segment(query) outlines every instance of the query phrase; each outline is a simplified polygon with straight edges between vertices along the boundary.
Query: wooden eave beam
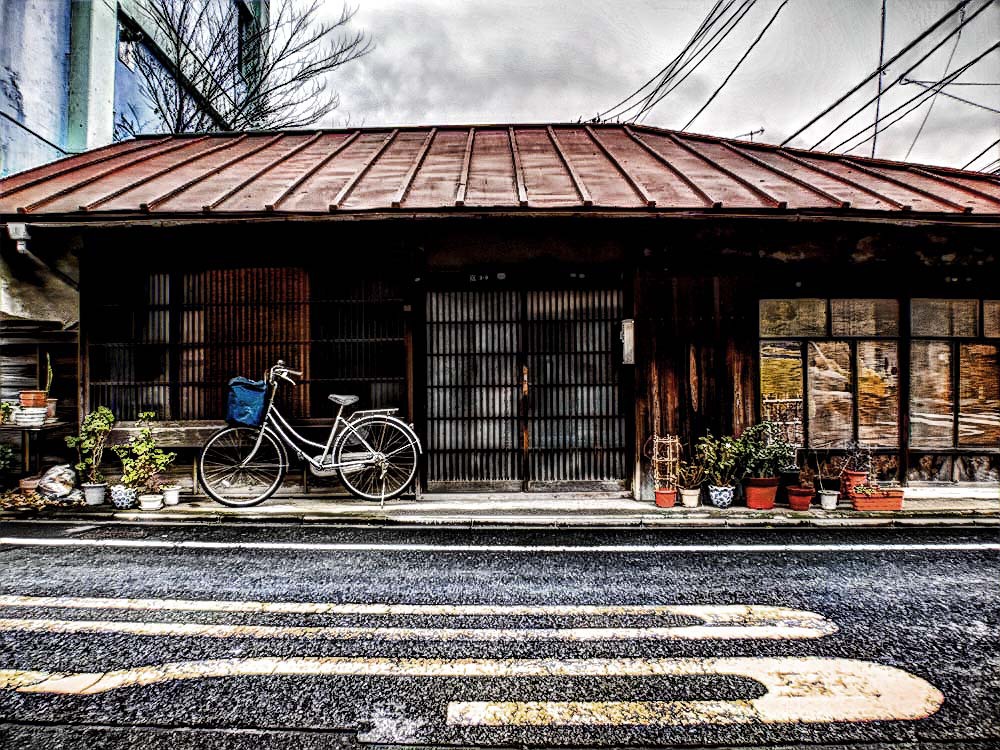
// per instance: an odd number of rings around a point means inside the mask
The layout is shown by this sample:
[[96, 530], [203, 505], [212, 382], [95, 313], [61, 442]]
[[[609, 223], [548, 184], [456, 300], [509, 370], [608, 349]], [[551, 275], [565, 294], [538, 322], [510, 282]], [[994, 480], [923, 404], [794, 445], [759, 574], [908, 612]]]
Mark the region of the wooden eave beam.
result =
[[234, 147], [248, 138], [248, 134], [243, 134], [235, 138], [228, 139], [223, 143], [217, 145], [192, 155], [145, 176], [111, 193], [80, 207], [80, 210], [89, 211], [132, 190], [137, 187], [150, 182], [179, 168], [187, 165], [219, 151]]
[[837, 160], [851, 168], [876, 178], [881, 179], [944, 205], [949, 206], [963, 213], [971, 213], [973, 208], [950, 200], [924, 189], [916, 187], [891, 176], [864, 166], [847, 157], [840, 156]]
[[519, 150], [513, 126], [507, 129], [512, 156], [518, 202], [519, 206], [527, 206], [527, 196], [526, 187]]
[[840, 198], [810, 183], [766, 162], [743, 150], [724, 141], [720, 140], [718, 144], [726, 149], [771, 172], [778, 175], [782, 178], [788, 180], [844, 209], [851, 207], [850, 201]]
[[605, 156], [616, 168], [623, 177], [643, 200], [647, 207], [656, 207], [656, 201], [645, 187], [639, 181], [635, 176], [628, 172], [620, 161], [600, 139], [594, 129], [589, 125], [585, 125], [584, 130]]
[[584, 206], [587, 207], [593, 206], [593, 200], [590, 193], [576, 169], [575, 169], [561, 145], [552, 126], [546, 128], [550, 140], [558, 155], [570, 176]]
[[717, 201], [710, 196], [654, 147], [647, 143], [627, 125], [622, 128], [630, 138], [655, 159], [665, 166], [681, 181], [700, 197], [707, 207], [719, 208], [723, 205], [721, 201]]
[[808, 169], [850, 186], [875, 198], [891, 205], [903, 211], [910, 211], [912, 207], [878, 192], [872, 188], [842, 175], [809, 162], [788, 152], [787, 150], [779, 148], [775, 150], [781, 157]]
[[465, 205], [466, 196], [476, 129], [475, 127], [471, 127], [468, 133], [459, 180], [456, 193], [455, 205], [460, 207]]
[[331, 151], [324, 155], [280, 193], [271, 203], [265, 204], [265, 210], [272, 211], [305, 182], [351, 144], [360, 137], [361, 131], [357, 130], [350, 135], [340, 141]]
[[392, 208], [399, 208], [406, 196], [432, 144], [438, 128], [431, 128], [420, 149], [412, 165], [405, 175], [401, 184], [391, 202]]
[[776, 208], [783, 209], [787, 208], [787, 202], [779, 200], [736, 173], [720, 164], [710, 157], [700, 151], [692, 145], [681, 140], [672, 133], [666, 132], [665, 136], [680, 148], [690, 153], [721, 173], [726, 175], [746, 188], [763, 200]]
[[354, 188], [375, 162], [393, 142], [399, 132], [399, 129], [394, 129], [385, 137], [381, 143], [340, 189], [329, 206], [329, 211], [336, 211]]
[[142, 210], [148, 211], [184, 192], [200, 182], [218, 174], [243, 160], [269, 147], [284, 138], [285, 134], [281, 133], [259, 145], [227, 161], [222, 164], [195, 177], [145, 204], [139, 205]]
[[316, 142], [323, 135], [322, 131], [316, 133], [302, 143], [272, 160], [268, 163], [211, 202], [203, 207], [203, 212], [209, 212], [224, 202], [275, 167]]
[[178, 142], [152, 153], [142, 150], [138, 157], [134, 158], [66, 187], [35, 202], [25, 207], [21, 207], [17, 209], [20, 214], [30, 212], [45, 204], [122, 170], [126, 169], [145, 159], [161, 156], [202, 141], [206, 140], [209, 136], [205, 135], [194, 139], [181, 139], [171, 138], [167, 140], [177, 140]]
[[172, 139], [168, 137], [146, 141], [137, 141], [138, 145], [130, 148], [122, 147], [114, 148], [120, 144], [112, 144], [98, 151], [110, 151], [98, 157], [81, 162], [32, 179], [4, 191], [0, 192], [0, 198], [15, 194], [20, 191], [73, 172], [82, 169], [139, 151], [145, 150]]

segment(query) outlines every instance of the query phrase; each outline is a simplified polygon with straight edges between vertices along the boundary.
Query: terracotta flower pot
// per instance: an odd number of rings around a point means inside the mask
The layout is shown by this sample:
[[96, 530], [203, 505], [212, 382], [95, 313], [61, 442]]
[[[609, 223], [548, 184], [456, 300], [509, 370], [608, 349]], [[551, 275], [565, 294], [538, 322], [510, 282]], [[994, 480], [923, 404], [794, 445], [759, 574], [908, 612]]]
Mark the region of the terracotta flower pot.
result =
[[20, 405], [25, 408], [47, 408], [47, 393], [42, 390], [24, 390], [19, 393]]
[[756, 478], [752, 477], [745, 480], [745, 491], [747, 507], [752, 509], [769, 510], [774, 508], [778, 490], [779, 477]]
[[658, 507], [667, 508], [671, 508], [675, 506], [677, 495], [677, 489], [665, 489], [663, 490], [654, 490], [655, 503]]
[[904, 492], [902, 488], [887, 488], [876, 491], [873, 495], [853, 492], [850, 497], [853, 508], [858, 511], [898, 511], [902, 509]]
[[789, 506], [792, 510], [799, 511], [808, 511], [815, 491], [813, 487], [797, 487], [791, 486], [787, 489]]
[[866, 482], [868, 478], [868, 472], [845, 470], [842, 475], [842, 482], [841, 493], [842, 497], [846, 499], [850, 497], [854, 488], [855, 487]]

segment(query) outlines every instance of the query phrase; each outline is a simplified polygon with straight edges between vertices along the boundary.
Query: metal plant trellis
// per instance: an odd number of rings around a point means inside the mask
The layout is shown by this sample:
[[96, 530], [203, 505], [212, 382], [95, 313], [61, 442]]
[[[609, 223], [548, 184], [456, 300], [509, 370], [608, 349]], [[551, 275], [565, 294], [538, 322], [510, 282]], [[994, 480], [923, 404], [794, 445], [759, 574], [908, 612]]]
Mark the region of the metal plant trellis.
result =
[[678, 474], [681, 451], [681, 445], [679, 437], [672, 435], [661, 436], [653, 435], [651, 439], [652, 443], [651, 461], [655, 486], [659, 489], [676, 489], [678, 481]]

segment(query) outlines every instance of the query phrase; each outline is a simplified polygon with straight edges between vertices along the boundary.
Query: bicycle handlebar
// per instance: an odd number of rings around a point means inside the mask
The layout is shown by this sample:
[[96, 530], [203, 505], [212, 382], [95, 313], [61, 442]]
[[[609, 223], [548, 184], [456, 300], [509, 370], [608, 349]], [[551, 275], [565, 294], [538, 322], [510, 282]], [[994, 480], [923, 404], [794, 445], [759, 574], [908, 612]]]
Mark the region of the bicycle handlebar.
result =
[[304, 373], [301, 371], [293, 370], [286, 365], [283, 360], [278, 360], [276, 364], [271, 368], [270, 373], [272, 379], [278, 377], [291, 381], [288, 375], [294, 375], [298, 377], [302, 377]]

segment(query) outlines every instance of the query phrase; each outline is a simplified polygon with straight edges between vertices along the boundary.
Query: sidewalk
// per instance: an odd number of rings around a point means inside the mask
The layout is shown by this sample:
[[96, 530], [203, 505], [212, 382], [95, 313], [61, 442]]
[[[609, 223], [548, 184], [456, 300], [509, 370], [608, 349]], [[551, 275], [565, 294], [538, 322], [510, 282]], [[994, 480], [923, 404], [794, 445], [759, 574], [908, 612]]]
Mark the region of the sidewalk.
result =
[[738, 507], [722, 510], [710, 507], [660, 509], [649, 501], [582, 493], [563, 494], [425, 495], [418, 499], [389, 500], [381, 510], [377, 503], [362, 502], [342, 496], [276, 497], [256, 507], [243, 509], [229, 508], [202, 497], [182, 496], [182, 504], [157, 511], [117, 511], [110, 505], [47, 510], [39, 513], [0, 512], [0, 521], [20, 519], [173, 523], [256, 523], [460, 527], [569, 527], [627, 528], [710, 527], [756, 528], [805, 526], [828, 527], [1000, 526], [1000, 497], [996, 490], [975, 493], [982, 496], [947, 497], [945, 492], [907, 498], [900, 512], [855, 512], [844, 501], [836, 512], [818, 509], [798, 513], [782, 506], [767, 512]]

